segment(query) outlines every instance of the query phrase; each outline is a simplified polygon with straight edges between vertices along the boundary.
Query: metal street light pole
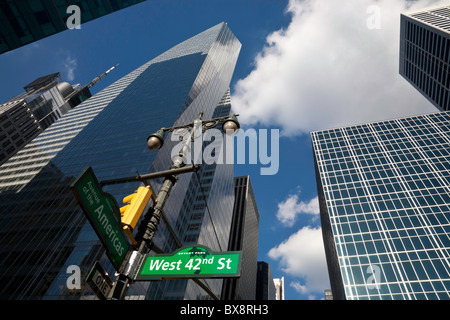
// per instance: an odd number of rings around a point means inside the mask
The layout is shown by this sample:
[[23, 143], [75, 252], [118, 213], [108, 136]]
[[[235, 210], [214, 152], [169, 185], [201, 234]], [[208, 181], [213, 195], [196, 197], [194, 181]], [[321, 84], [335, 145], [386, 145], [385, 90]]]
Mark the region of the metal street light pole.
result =
[[[163, 128], [155, 134], [149, 136], [147, 144], [150, 150], [156, 150], [162, 147], [165, 131], [171, 131], [178, 129], [192, 127], [188, 139], [185, 140], [181, 150], [176, 158], [172, 159], [172, 165], [169, 171], [173, 170], [174, 175], [166, 176], [156, 198], [156, 202], [154, 205], [152, 215], [148, 221], [142, 236], [138, 241], [137, 250], [133, 251], [126, 265], [120, 274], [114, 287], [111, 300], [122, 300], [125, 296], [131, 281], [129, 276], [133, 271], [141, 255], [146, 253], [147, 249], [151, 247], [153, 237], [156, 233], [163, 212], [163, 208], [170, 194], [172, 188], [177, 180], [178, 173], [185, 164], [183, 159], [190, 147], [190, 143], [195, 139], [194, 134], [200, 127], [204, 131], [214, 127], [221, 121], [224, 121], [222, 128], [227, 134], [234, 134], [240, 127], [236, 113], [229, 116], [221, 117], [209, 120], [202, 120], [203, 112], [201, 112], [197, 118], [189, 124], [185, 125], [168, 128]], [[199, 168], [194, 165], [193, 168]], [[150, 209], [147, 214], [151, 213]]]
[[[156, 199], [156, 204], [153, 209], [153, 213], [152, 217], [148, 223], [144, 234], [138, 248], [139, 253], [145, 253], [146, 249], [150, 245], [153, 238], [156, 232], [160, 219], [162, 215], [164, 205], [168, 198], [171, 190], [175, 183], [177, 179], [178, 175], [172, 175], [171, 177], [166, 177], [164, 181]], [[178, 156], [174, 159], [170, 170], [175, 170], [180, 168], [185, 165], [183, 161], [183, 158], [188, 148], [190, 143], [193, 139], [194, 133], [202, 123], [201, 120], [202, 113], [199, 117], [194, 120], [194, 126], [190, 133], [189, 138], [185, 141], [181, 151]]]

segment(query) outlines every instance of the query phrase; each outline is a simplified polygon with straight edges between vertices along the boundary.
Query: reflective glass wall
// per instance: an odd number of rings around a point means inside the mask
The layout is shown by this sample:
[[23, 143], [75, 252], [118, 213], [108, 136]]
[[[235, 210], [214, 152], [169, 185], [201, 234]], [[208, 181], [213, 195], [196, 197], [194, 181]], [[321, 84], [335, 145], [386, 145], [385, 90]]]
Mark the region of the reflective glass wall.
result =
[[[163, 148], [158, 152], [151, 152], [146, 145], [147, 136], [161, 128], [190, 122], [203, 110], [205, 119], [212, 117], [220, 100], [227, 91], [241, 45], [231, 32], [225, 23], [221, 23], [183, 42], [142, 66], [103, 90], [70, 111], [0, 167], [0, 280], [3, 285], [0, 291], [0, 297], [4, 299], [89, 299], [95, 297], [84, 281], [95, 260], [99, 259], [111, 276], [114, 271], [96, 235], [84, 216], [69, 189], [70, 184], [87, 165], [92, 167], [99, 181], [169, 169], [171, 164], [170, 153], [176, 142], [171, 142], [169, 134]], [[211, 217], [218, 231], [218, 239], [210, 234], [206, 217], [201, 223], [199, 237], [205, 237], [204, 244], [215, 250], [222, 241], [226, 245], [233, 198], [229, 207], [218, 207], [216, 203], [221, 199], [228, 203], [228, 194], [232, 195], [233, 177], [232, 168], [218, 169], [211, 170], [203, 169], [204, 175], [208, 174], [219, 187], [217, 191], [210, 190], [207, 200], [211, 210]], [[176, 225], [185, 196], [193, 197], [194, 193], [186, 192], [192, 179], [197, 177], [192, 174], [185, 174], [180, 177], [165, 208], [165, 212], [172, 224]], [[118, 203], [138, 187], [137, 183], [111, 185], [102, 189], [115, 197]], [[82, 288], [69, 290], [66, 284], [69, 274], [67, 270], [70, 265], [80, 266], [82, 276]], [[127, 294], [129, 299], [142, 299], [146, 297], [149, 283], [135, 283]], [[164, 225], [160, 225], [155, 243], [162, 249], [173, 250], [165, 245], [167, 238]], [[154, 191], [159, 190], [159, 181], [152, 181]]]
[[438, 113], [315, 132], [311, 134], [314, 151], [323, 232], [331, 283], [333, 288], [333, 297], [351, 299], [450, 299], [450, 293], [450, 121], [450, 112]]
[[400, 36], [400, 59], [399, 66], [400, 74], [409, 82], [437, 108], [442, 111], [447, 111], [450, 107], [450, 29], [449, 25], [450, 13], [450, 5], [440, 7], [431, 9], [423, 9], [418, 12], [406, 13], [401, 15], [400, 23], [401, 27]]
[[69, 19], [75, 11], [72, 8], [68, 9], [72, 4], [78, 6], [80, 13], [80, 23], [84, 23], [141, 2], [145, 0], [81, 0], [74, 1], [70, 0], [56, 0], [52, 1], [38, 0], [23, 0], [19, 1], [9, 0], [4, 0], [0, 2], [0, 53], [6, 52], [54, 34], [68, 29], [67, 22], [72, 23]]

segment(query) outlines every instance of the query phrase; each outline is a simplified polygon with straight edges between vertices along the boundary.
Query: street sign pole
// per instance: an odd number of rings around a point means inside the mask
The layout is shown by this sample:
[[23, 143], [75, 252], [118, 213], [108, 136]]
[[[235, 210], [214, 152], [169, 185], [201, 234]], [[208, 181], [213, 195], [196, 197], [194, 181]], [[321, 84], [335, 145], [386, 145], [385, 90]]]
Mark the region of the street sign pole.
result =
[[[182, 126], [160, 129], [157, 134], [149, 136], [147, 144], [152, 151], [162, 147], [164, 136], [164, 131], [173, 131], [174, 129], [191, 127], [190, 135], [185, 141], [182, 148], [177, 157], [174, 158], [170, 169], [162, 172], [141, 176], [107, 180], [99, 184], [90, 167], [86, 169], [75, 182], [71, 185], [71, 189], [80, 205], [106, 248], [108, 256], [118, 272], [118, 277], [108, 295], [112, 300], [120, 300], [124, 298], [127, 291], [143, 261], [147, 261], [150, 256], [144, 256], [148, 249], [152, 247], [152, 240], [157, 230], [160, 220], [163, 216], [163, 208], [176, 181], [179, 174], [189, 172], [198, 171], [199, 166], [185, 167], [185, 154], [190, 148], [190, 144], [195, 138], [195, 133], [203, 132], [216, 126], [219, 122], [223, 121], [222, 130], [226, 133], [230, 132], [235, 133], [240, 127], [235, 115], [207, 120], [202, 120], [203, 111], [192, 123]], [[166, 177], [156, 199], [152, 198], [154, 202], [154, 206], [148, 210], [139, 228], [136, 245], [132, 251], [121, 230], [121, 219], [119, 207], [113, 197], [100, 191], [103, 185], [136, 181], [140, 181], [148, 185], [146, 180], [158, 177]], [[236, 277], [240, 275], [236, 270], [240, 270], [240, 253], [228, 253], [228, 260], [222, 257], [216, 259], [216, 269], [222, 270], [226, 267], [225, 273], [210, 272], [209, 277], [216, 275], [221, 277], [232, 276]], [[189, 275], [194, 281], [198, 281], [195, 273]], [[231, 265], [237, 268], [230, 272]], [[183, 265], [189, 268], [189, 261]], [[191, 268], [197, 271], [198, 266]], [[205, 276], [208, 272], [204, 272], [201, 277]], [[211, 260], [204, 260], [213, 262], [215, 258]], [[207, 248], [202, 248], [209, 252]], [[162, 263], [161, 268], [165, 268]], [[234, 258], [230, 257], [234, 254]]]
[[[129, 276], [135, 270], [135, 266], [150, 245], [162, 214], [162, 209], [175, 182], [178, 174], [199, 171], [199, 165], [184, 167], [180, 166], [174, 166], [169, 170], [149, 174], [141, 176], [108, 180], [99, 183], [91, 167], [86, 167], [70, 186], [71, 190], [84, 213], [106, 250], [106, 254], [119, 275], [117, 282], [113, 283], [109, 294], [105, 298], [110, 299], [123, 299], [130, 282]], [[165, 176], [165, 180], [157, 198], [153, 200], [155, 205], [149, 209], [143, 221], [145, 225], [139, 227], [137, 250], [132, 250], [132, 247], [122, 229], [120, 210], [116, 200], [110, 195], [102, 191], [102, 185], [139, 181], [144, 182], [148, 179], [159, 178]], [[95, 287], [95, 283], [91, 283], [91, 287]]]
[[170, 177], [166, 177], [156, 199], [156, 203], [153, 208], [153, 212], [151, 217], [145, 227], [145, 231], [139, 239], [136, 239], [138, 242], [137, 250], [132, 253], [132, 258], [128, 264], [128, 268], [123, 272], [119, 276], [113, 291], [111, 298], [113, 300], [122, 300], [126, 293], [130, 284], [130, 273], [134, 272], [134, 270], [142, 255], [146, 253], [148, 247], [150, 247], [152, 240], [155, 234], [161, 218], [164, 205], [177, 178], [177, 176], [175, 175]]
[[[147, 248], [151, 247], [152, 240], [156, 232], [163, 213], [163, 208], [176, 181], [178, 175], [174, 173], [175, 174], [166, 177], [156, 199], [156, 203], [154, 206], [152, 215], [148, 221], [142, 236], [138, 241], [137, 251], [133, 252], [132, 258], [136, 258], [128, 264], [129, 268], [119, 276], [112, 295], [112, 300], [119, 300], [123, 299], [131, 282], [130, 273], [134, 272], [137, 264], [142, 255], [146, 253]], [[184, 145], [176, 158], [174, 158], [170, 170], [174, 172], [185, 166], [184, 159], [185, 153], [189, 150], [191, 141], [193, 141], [195, 135], [202, 126], [201, 118], [203, 113], [199, 113], [201, 114], [194, 120], [192, 129], [188, 138], [184, 141]]]

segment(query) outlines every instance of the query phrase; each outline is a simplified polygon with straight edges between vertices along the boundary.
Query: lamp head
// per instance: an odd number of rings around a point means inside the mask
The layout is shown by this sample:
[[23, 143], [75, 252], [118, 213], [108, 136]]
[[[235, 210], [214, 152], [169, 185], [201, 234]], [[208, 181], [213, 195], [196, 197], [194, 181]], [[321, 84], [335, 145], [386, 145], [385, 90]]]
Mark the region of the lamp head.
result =
[[228, 135], [232, 135], [236, 134], [239, 129], [240, 129], [240, 125], [237, 119], [236, 115], [232, 114], [234, 115], [230, 115], [223, 123], [222, 128], [223, 132], [227, 134]]
[[149, 149], [153, 151], [156, 150], [160, 149], [163, 145], [164, 141], [164, 131], [162, 128], [155, 133], [151, 135], [147, 138], [147, 145]]

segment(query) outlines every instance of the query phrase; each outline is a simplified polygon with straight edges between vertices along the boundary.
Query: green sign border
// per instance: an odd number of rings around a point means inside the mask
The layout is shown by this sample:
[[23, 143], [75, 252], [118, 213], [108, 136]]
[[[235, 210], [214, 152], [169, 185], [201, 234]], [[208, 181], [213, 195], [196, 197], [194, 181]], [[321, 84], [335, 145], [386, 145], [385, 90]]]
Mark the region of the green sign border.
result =
[[[148, 254], [143, 256], [140, 260], [135, 272], [133, 276], [133, 280], [138, 281], [150, 281], [154, 280], [159, 281], [165, 279], [180, 279], [203, 278], [205, 279], [210, 278], [236, 278], [240, 277], [242, 256], [242, 251], [237, 251], [215, 252], [209, 248], [205, 246], [197, 244], [199, 245], [193, 245], [185, 246], [179, 249], [172, 253], [166, 254]], [[180, 252], [187, 249], [193, 249], [196, 248], [200, 248], [206, 250], [210, 255], [215, 256], [238, 255], [237, 273], [228, 273], [206, 274], [201, 274], [201, 272], [197, 274], [164, 274], [164, 270], [159, 274], [148, 275], [142, 273], [144, 267], [148, 258], [152, 258], [155, 257], [159, 258], [164, 257], [171, 257], [176, 255]]]
[[[120, 210], [116, 201], [110, 194], [103, 192], [94, 173], [92, 168], [88, 165], [75, 181], [70, 186], [70, 188], [82, 210], [90, 222], [97, 235], [101, 241], [106, 250], [107, 255], [114, 267], [118, 270], [130, 250], [131, 247], [125, 235], [122, 230], [120, 223]], [[104, 210], [103, 213], [111, 223], [110, 225], [114, 225], [117, 229], [115, 235], [119, 240], [122, 246], [124, 247], [123, 254], [118, 254], [112, 249], [107, 236], [104, 231], [101, 230], [97, 224], [98, 222], [93, 216], [94, 214], [93, 209], [88, 207], [87, 203], [82, 199], [86, 198], [82, 194], [82, 190], [79, 190], [81, 184], [85, 183], [86, 179], [89, 179], [93, 181], [99, 193], [103, 198], [98, 200], [103, 202], [109, 207], [111, 207], [111, 211]]]

